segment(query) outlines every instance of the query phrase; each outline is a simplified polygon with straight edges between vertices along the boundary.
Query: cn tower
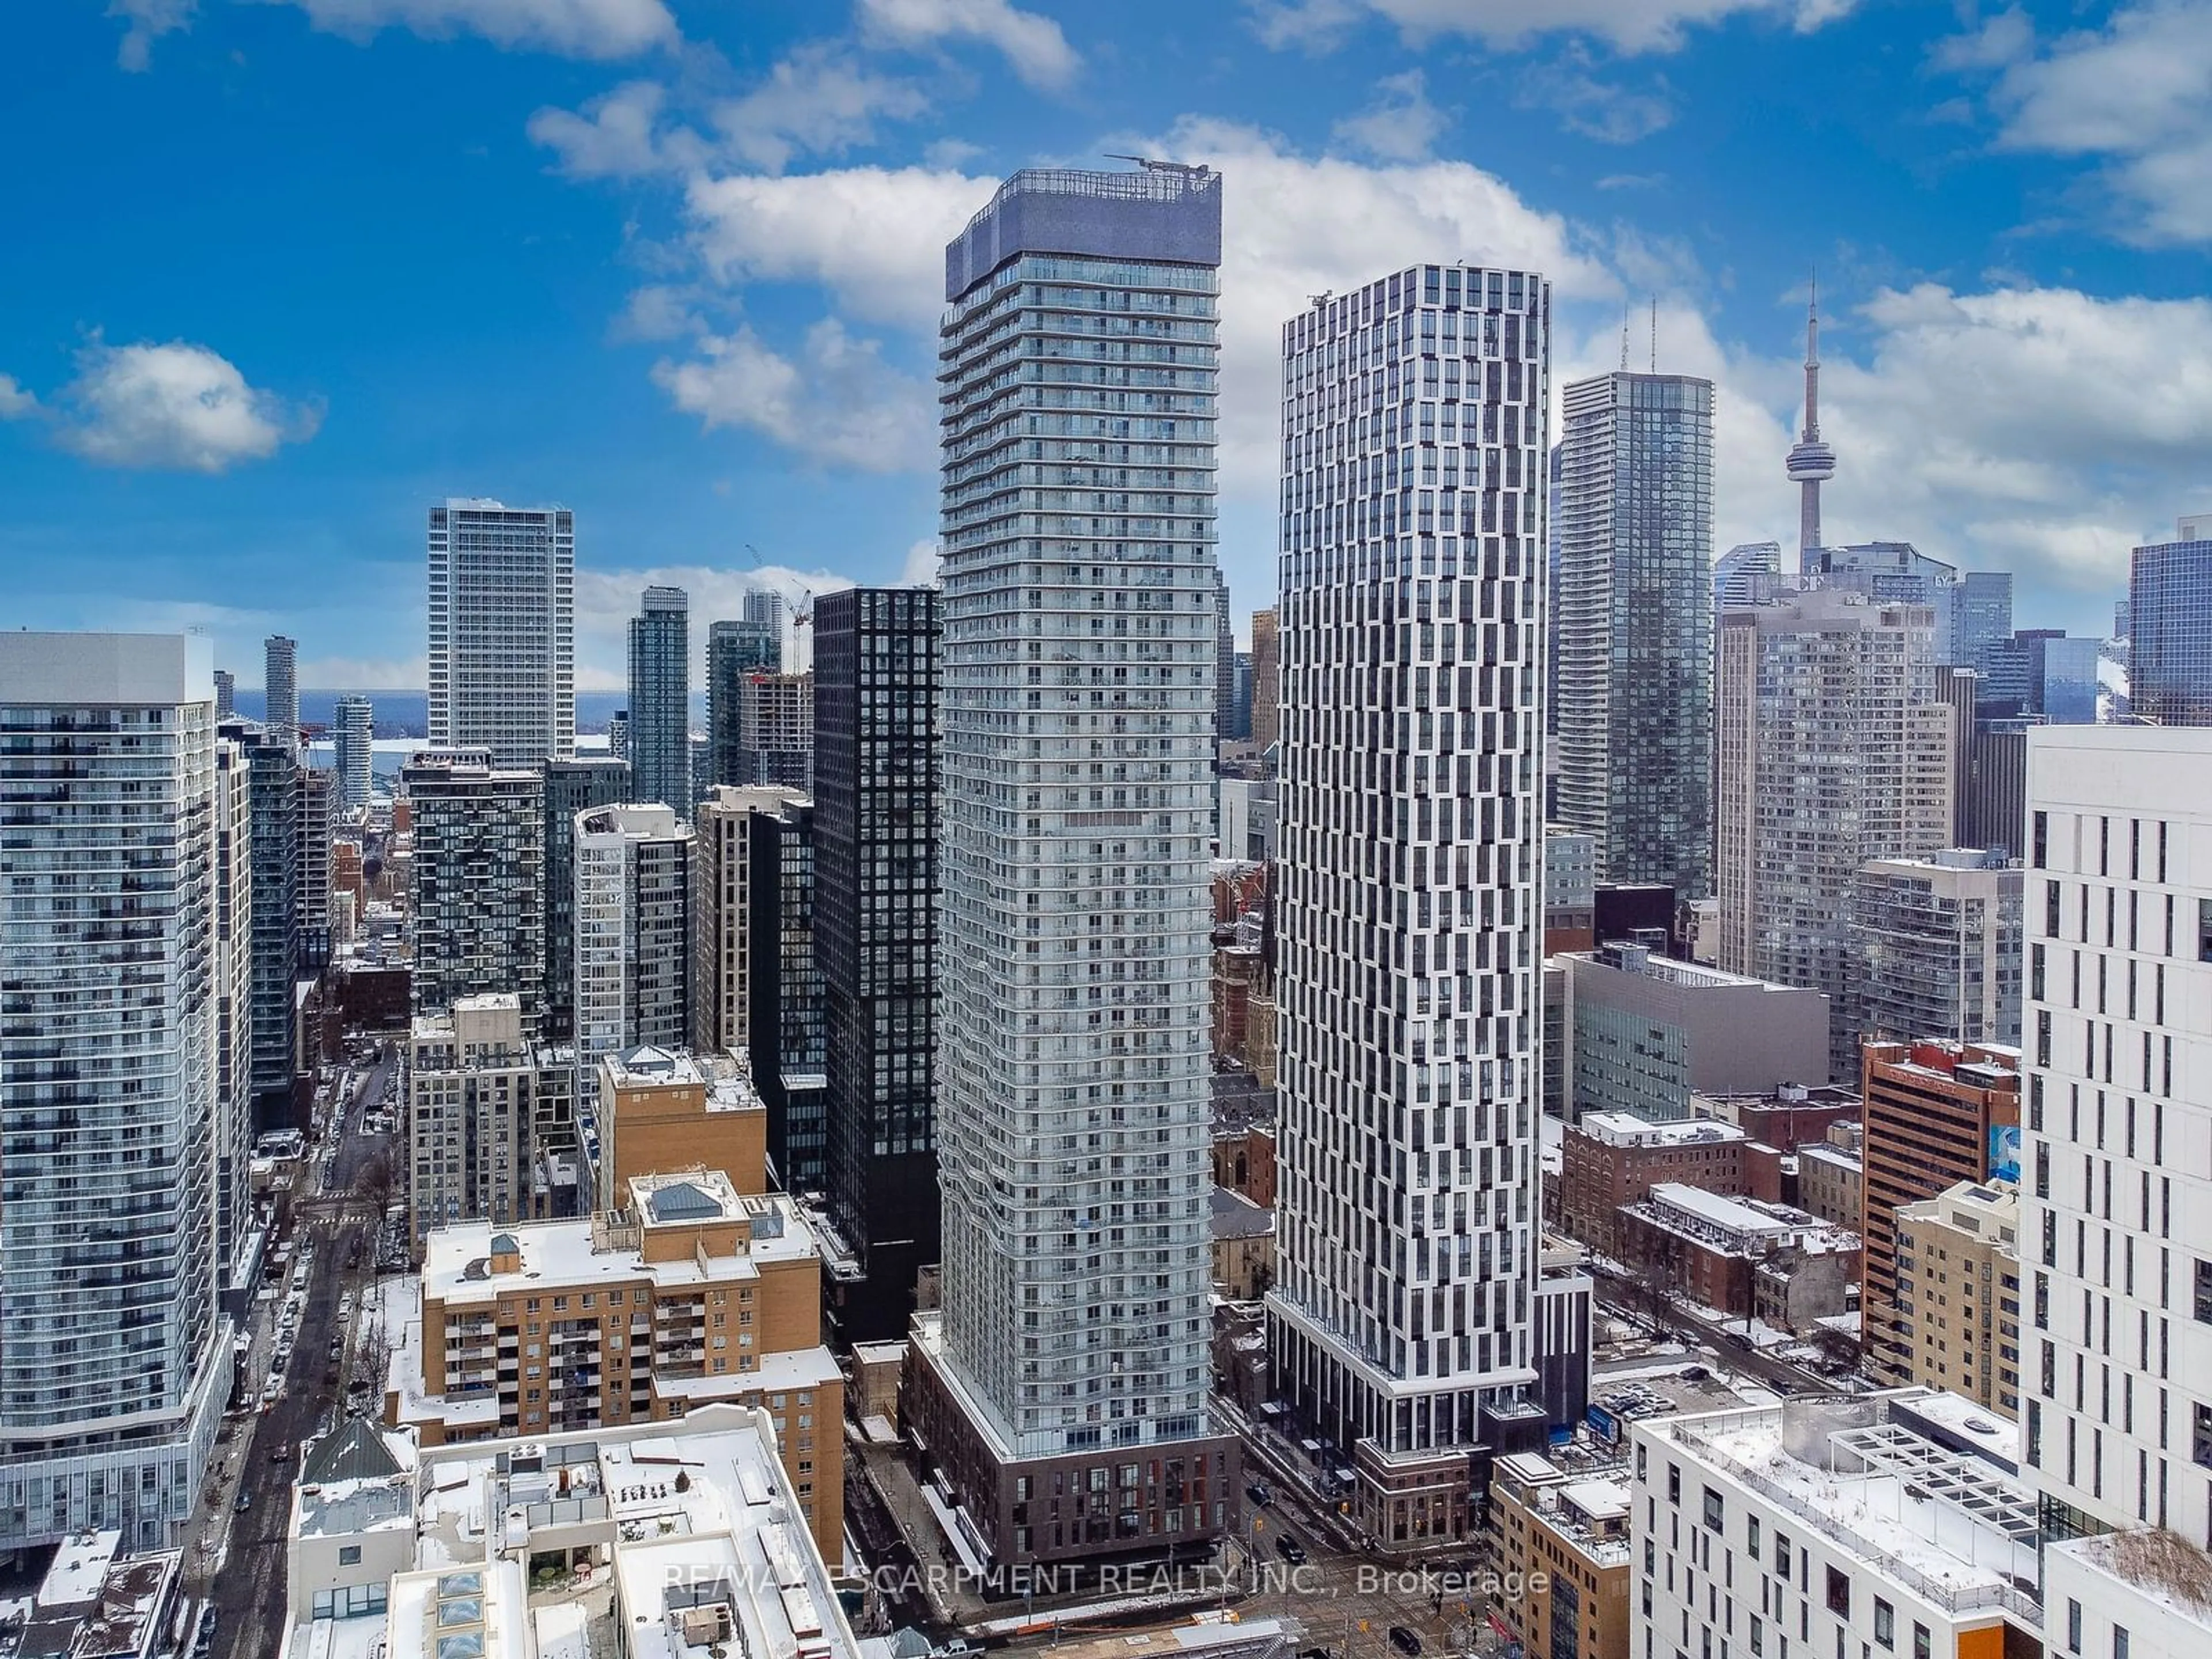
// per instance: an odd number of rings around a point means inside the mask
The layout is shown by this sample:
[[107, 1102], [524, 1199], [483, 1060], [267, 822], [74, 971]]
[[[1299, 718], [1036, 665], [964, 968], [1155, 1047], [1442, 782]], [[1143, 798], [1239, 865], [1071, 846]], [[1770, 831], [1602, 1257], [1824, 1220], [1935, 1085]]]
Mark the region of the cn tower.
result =
[[1820, 439], [1818, 410], [1818, 339], [1817, 285], [1815, 280], [1808, 304], [1805, 374], [1804, 422], [1799, 441], [1789, 451], [1786, 459], [1786, 475], [1801, 487], [1800, 573], [1808, 570], [1810, 556], [1822, 546], [1820, 491], [1821, 483], [1834, 476], [1837, 464], [1833, 450]]

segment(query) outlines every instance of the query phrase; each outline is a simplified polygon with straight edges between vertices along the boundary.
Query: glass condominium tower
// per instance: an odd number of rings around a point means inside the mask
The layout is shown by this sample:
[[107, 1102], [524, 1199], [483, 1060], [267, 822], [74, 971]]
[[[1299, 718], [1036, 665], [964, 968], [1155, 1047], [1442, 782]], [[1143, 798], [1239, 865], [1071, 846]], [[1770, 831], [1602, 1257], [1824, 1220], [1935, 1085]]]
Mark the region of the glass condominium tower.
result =
[[1618, 371], [1565, 386], [1556, 514], [1561, 560], [1553, 625], [1557, 795], [1552, 819], [1595, 836], [1601, 881], [1667, 884], [1686, 900], [1711, 892], [1713, 386], [1708, 380]]
[[496, 767], [534, 767], [549, 758], [570, 759], [574, 750], [574, 534], [572, 512], [558, 508], [511, 508], [492, 499], [451, 499], [429, 509], [428, 528], [428, 721], [430, 747], [483, 747]]
[[943, 1314], [916, 1317], [916, 1415], [997, 1565], [1205, 1547], [1226, 1523], [1234, 1450], [1209, 1425], [1209, 974], [1207, 888], [1216, 690], [1215, 438], [1222, 180], [1205, 168], [1150, 163], [1134, 173], [1018, 173], [948, 247], [940, 358], [943, 460], [942, 991], [936, 1056], [943, 1237]]
[[1471, 1492], [1488, 1455], [1541, 1445], [1543, 1412], [1533, 1403], [1539, 1087], [1542, 734], [1549, 286], [1534, 272], [1431, 265], [1407, 269], [1316, 305], [1284, 325], [1281, 632], [1279, 1285], [1267, 1298], [1274, 1378], [1304, 1430], [1342, 1448], [1343, 1498], [1362, 1531], [1392, 1551], [1465, 1540], [1480, 1522]]
[[6, 925], [0, 932], [0, 1550], [14, 1551], [86, 1528], [119, 1528], [131, 1551], [175, 1544], [192, 1516], [229, 1387], [231, 1347], [218, 1310], [214, 1138], [218, 1120], [217, 1000], [217, 749], [210, 642], [191, 635], [0, 633], [0, 882]]

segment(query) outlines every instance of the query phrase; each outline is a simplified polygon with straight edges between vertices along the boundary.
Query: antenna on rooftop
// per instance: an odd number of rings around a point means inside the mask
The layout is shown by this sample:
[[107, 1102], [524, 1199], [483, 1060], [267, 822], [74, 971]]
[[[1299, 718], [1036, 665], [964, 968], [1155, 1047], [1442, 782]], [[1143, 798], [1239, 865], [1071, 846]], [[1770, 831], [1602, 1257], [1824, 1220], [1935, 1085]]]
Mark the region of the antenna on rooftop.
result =
[[1655, 292], [1650, 298], [1650, 353], [1651, 372], [1656, 374], [1656, 299]]
[[1627, 373], [1629, 367], [1629, 325], [1630, 311], [1628, 304], [1625, 300], [1621, 327], [1620, 359], [1620, 366], [1621, 373]]

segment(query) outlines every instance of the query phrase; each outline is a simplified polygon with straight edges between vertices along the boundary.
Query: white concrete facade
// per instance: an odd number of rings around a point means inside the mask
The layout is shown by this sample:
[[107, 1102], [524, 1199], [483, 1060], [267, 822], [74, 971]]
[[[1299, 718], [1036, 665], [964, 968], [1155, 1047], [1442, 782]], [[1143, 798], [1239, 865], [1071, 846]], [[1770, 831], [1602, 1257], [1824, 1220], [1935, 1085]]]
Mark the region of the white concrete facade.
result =
[[1370, 1534], [1394, 1548], [1462, 1536], [1470, 1524], [1465, 1456], [1535, 1381], [1530, 1324], [1539, 1206], [1534, 1152], [1540, 1073], [1545, 495], [1543, 428], [1548, 389], [1549, 284], [1537, 273], [1427, 265], [1394, 273], [1295, 317], [1283, 329], [1279, 963], [1280, 1282], [1267, 1301], [1279, 1385], [1300, 1413], [1352, 1455], [1356, 1511]]

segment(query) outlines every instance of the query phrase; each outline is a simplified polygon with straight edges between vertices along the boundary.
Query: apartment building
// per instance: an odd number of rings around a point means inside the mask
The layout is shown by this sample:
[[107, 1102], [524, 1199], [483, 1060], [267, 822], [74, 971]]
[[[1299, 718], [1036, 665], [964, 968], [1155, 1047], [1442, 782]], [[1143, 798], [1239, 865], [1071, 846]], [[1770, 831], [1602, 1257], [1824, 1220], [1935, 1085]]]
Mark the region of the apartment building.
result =
[[1595, 1459], [1571, 1443], [1553, 1455], [1518, 1452], [1499, 1459], [1489, 1489], [1488, 1525], [1492, 1567], [1501, 1580], [1528, 1586], [1525, 1595], [1502, 1602], [1498, 1616], [1523, 1651], [1547, 1654], [1553, 1659], [1632, 1659], [1634, 1582], [1630, 1521], [1633, 1495], [1626, 1462]]
[[503, 1225], [532, 1217], [534, 1150], [568, 1139], [574, 1086], [568, 1065], [533, 1049], [526, 1040], [519, 997], [511, 992], [459, 997], [442, 1013], [415, 1017], [409, 1034], [405, 1085], [410, 1237], [419, 1246], [432, 1228], [477, 1218]]
[[396, 1344], [385, 1409], [388, 1426], [413, 1428], [425, 1450], [455, 1442], [680, 1419], [692, 1408], [720, 1403], [771, 1405], [789, 1425], [779, 1450], [818, 1548], [842, 1554], [842, 1376], [821, 1339], [821, 1264], [816, 1239], [796, 1205], [780, 1195], [744, 1194], [719, 1170], [633, 1176], [621, 1189], [622, 1206], [581, 1220], [500, 1227], [477, 1221], [434, 1230], [427, 1240], [416, 1299]]
[[2021, 1267], [2018, 1243], [2019, 1194], [2013, 1183], [1960, 1182], [1933, 1199], [1901, 1206], [1896, 1212], [1898, 1311], [1911, 1334], [1912, 1382], [1923, 1386], [1949, 1390], [2015, 1420], [2020, 1415]]

